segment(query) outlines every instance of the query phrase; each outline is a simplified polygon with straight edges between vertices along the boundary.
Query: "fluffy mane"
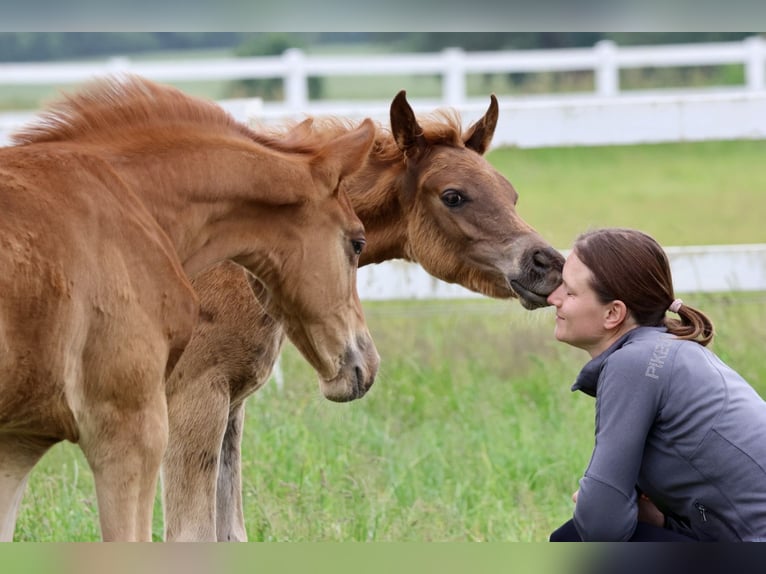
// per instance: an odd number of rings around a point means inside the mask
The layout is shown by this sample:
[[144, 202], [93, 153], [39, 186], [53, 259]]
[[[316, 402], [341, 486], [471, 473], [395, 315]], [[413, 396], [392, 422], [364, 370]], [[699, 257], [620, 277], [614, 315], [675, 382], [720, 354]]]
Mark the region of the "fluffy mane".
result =
[[[310, 122], [289, 122], [280, 126], [261, 127], [255, 131], [240, 123], [214, 102], [191, 96], [173, 87], [156, 83], [141, 77], [129, 75], [111, 76], [93, 81], [74, 93], [65, 93], [45, 110], [30, 124], [21, 128], [10, 137], [13, 144], [20, 145], [35, 143], [63, 141], [114, 141], [121, 134], [144, 127], [172, 129], [180, 124], [203, 124], [207, 133], [217, 131], [238, 133], [260, 144], [285, 152], [314, 154], [330, 139], [342, 135], [357, 126], [349, 120], [335, 117], [310, 118]], [[463, 147], [461, 122], [457, 111], [445, 108], [417, 118], [429, 146], [440, 145]], [[388, 128], [377, 124], [374, 152], [379, 159], [395, 159], [402, 156]]]
[[35, 121], [14, 133], [10, 139], [17, 144], [80, 140], [97, 141], [103, 139], [113, 140], [121, 131], [143, 127], [176, 126], [180, 123], [204, 124], [206, 130], [236, 131], [250, 137], [249, 129], [237, 122], [225, 111], [213, 102], [190, 96], [175, 88], [155, 83], [147, 79], [132, 75], [112, 76], [95, 80], [76, 92], [63, 94], [62, 98], [49, 106]]

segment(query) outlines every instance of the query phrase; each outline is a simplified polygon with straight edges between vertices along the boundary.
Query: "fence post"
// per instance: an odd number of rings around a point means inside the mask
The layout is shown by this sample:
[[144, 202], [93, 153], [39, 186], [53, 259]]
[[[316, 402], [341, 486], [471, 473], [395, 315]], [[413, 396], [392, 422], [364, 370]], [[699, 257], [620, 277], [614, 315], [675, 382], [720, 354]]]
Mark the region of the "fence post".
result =
[[612, 97], [618, 95], [619, 89], [619, 69], [616, 62], [616, 46], [614, 42], [610, 40], [601, 40], [596, 44], [594, 48], [597, 58], [597, 66], [595, 70], [595, 75], [596, 91], [598, 95], [606, 97]]
[[746, 82], [747, 88], [752, 91], [762, 91], [766, 85], [764, 71], [765, 57], [766, 51], [764, 47], [765, 42], [761, 36], [751, 36], [744, 40], [746, 48], [745, 70]]
[[290, 48], [283, 53], [283, 57], [285, 64], [284, 86], [285, 90], [285, 103], [291, 112], [299, 112], [307, 109], [309, 99], [308, 96], [308, 81], [305, 69], [305, 55], [300, 49], [294, 48]]
[[108, 74], [116, 76], [120, 76], [128, 73], [131, 65], [131, 61], [126, 57], [120, 56], [109, 58], [107, 65], [107, 70]]
[[464, 102], [466, 97], [465, 54], [461, 48], [445, 48], [442, 52], [442, 57], [444, 63], [442, 85], [442, 96], [444, 104], [451, 107], [461, 107]]

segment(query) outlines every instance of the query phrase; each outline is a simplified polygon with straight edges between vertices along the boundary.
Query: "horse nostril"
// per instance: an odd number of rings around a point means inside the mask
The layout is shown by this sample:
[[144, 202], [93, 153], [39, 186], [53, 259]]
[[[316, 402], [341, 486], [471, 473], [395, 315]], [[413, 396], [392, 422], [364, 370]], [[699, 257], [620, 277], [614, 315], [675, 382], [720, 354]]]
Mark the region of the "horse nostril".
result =
[[553, 268], [559, 269], [560, 270], [564, 263], [560, 263], [563, 258], [558, 256], [558, 252], [551, 247], [543, 249], [536, 249], [532, 255], [532, 261], [533, 265], [538, 271], [545, 272]]
[[354, 397], [359, 398], [365, 394], [366, 390], [364, 383], [363, 377], [363, 373], [361, 367], [357, 366], [354, 370]]
[[550, 259], [549, 255], [545, 251], [538, 249], [533, 253], [532, 257], [532, 261], [535, 267], [540, 270], [546, 270], [550, 265]]

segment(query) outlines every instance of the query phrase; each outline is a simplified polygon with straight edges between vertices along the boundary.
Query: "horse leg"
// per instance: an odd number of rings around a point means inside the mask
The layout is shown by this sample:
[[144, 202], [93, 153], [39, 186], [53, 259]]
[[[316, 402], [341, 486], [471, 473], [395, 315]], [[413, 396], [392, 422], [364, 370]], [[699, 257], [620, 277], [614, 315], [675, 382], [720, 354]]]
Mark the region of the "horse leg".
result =
[[218, 483], [216, 500], [217, 504], [217, 541], [247, 541], [247, 535], [245, 527], [242, 497], [241, 472], [241, 445], [245, 411], [245, 405], [244, 400], [232, 410], [222, 445], [218, 479]]
[[80, 427], [80, 446], [93, 472], [98, 504], [102, 537], [104, 541], [151, 541], [153, 508], [159, 471], [168, 438], [167, 411], [165, 395], [161, 386], [157, 384], [157, 389], [138, 405], [118, 410], [108, 404], [92, 404], [82, 409]]
[[183, 384], [170, 384], [173, 390], [168, 397], [169, 427], [169, 442], [162, 466], [162, 488], [166, 541], [216, 541], [216, 484], [221, 445], [225, 431], [229, 408], [228, 393], [223, 393], [222, 389], [228, 389], [228, 384], [223, 376], [213, 371], [200, 377], [184, 379]]
[[0, 541], [7, 542], [12, 541], [20, 505], [27, 482], [32, 469], [53, 443], [36, 441], [13, 434], [0, 434]]

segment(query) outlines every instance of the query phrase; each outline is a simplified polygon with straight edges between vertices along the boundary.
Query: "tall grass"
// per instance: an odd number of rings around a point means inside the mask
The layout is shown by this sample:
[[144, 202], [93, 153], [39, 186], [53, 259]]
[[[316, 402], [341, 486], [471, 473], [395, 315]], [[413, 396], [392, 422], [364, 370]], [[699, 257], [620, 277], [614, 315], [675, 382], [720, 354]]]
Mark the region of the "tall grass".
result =
[[[365, 305], [368, 322], [384, 360], [378, 380], [364, 399], [348, 404], [332, 404], [321, 397], [314, 372], [289, 344], [283, 354], [284, 388], [270, 384], [250, 398], [243, 444], [243, 475], [245, 510], [250, 539], [260, 541], [541, 541], [572, 512], [570, 497], [589, 457], [593, 433], [593, 400], [580, 393], [570, 393], [570, 386], [587, 355], [552, 340], [553, 315], [550, 308], [527, 313], [516, 302], [478, 301], [373, 302]], [[96, 540], [98, 535], [92, 478], [76, 446], [59, 444], [33, 472], [18, 523], [17, 540]], [[766, 374], [759, 343], [766, 335], [766, 298], [762, 295], [684, 296], [710, 313], [720, 331], [714, 348], [766, 397]], [[155, 514], [155, 537], [159, 539], [162, 531], [159, 504]]]
[[[283, 354], [284, 389], [270, 384], [250, 398], [243, 444], [243, 483], [247, 528], [252, 541], [541, 541], [572, 512], [570, 497], [589, 458], [593, 434], [593, 400], [568, 388], [588, 356], [552, 340], [553, 314], [549, 308], [528, 313], [516, 303], [480, 299], [467, 301], [366, 302], [364, 311], [383, 360], [378, 380], [365, 399], [340, 405], [322, 399], [313, 371], [289, 344]], [[576, 234], [589, 226], [628, 225], [647, 230], [667, 245], [764, 241], [760, 214], [766, 212], [766, 176], [760, 166], [765, 142], [715, 142], [698, 144], [535, 150], [502, 149], [491, 152], [490, 159], [520, 190], [519, 212], [557, 247], [567, 248]], [[60, 541], [98, 540], [97, 512], [91, 474], [76, 445], [59, 444], [34, 469], [23, 501], [16, 532], [16, 540]], [[710, 313], [719, 331], [713, 348], [766, 396], [766, 372], [761, 347], [766, 335], [766, 294], [684, 295], [684, 299]], [[155, 539], [162, 537], [160, 502], [155, 503]]]
[[[575, 367], [549, 360], [559, 352], [548, 344], [551, 314], [543, 312], [532, 318], [508, 303], [376, 303], [366, 307], [371, 329], [385, 360], [377, 384], [366, 399], [350, 405], [330, 405], [319, 396], [314, 375], [292, 349], [283, 356], [287, 383], [282, 391], [273, 386], [252, 401], [249, 412], [261, 423], [247, 429], [254, 480], [246, 491], [246, 507], [260, 517], [251, 527], [253, 539], [270, 540], [523, 540], [538, 538], [572, 488], [569, 477], [578, 470], [577, 446], [571, 443], [566, 421], [582, 419], [586, 426], [590, 415], [582, 416], [583, 402], [563, 400]], [[547, 448], [540, 449], [552, 435], [570, 444], [564, 458]], [[298, 419], [285, 424], [283, 402], [298, 405]], [[278, 469], [279, 483], [265, 469]], [[278, 440], [287, 429], [298, 434]]]
[[[367, 314], [380, 351], [386, 359], [379, 380], [365, 399], [351, 405], [330, 405], [318, 396], [314, 375], [292, 350], [284, 355], [288, 383], [282, 391], [272, 386], [250, 401], [249, 414], [256, 422], [248, 427], [244, 457], [248, 461], [247, 512], [256, 519], [249, 524], [251, 537], [258, 540], [420, 540], [541, 541], [572, 513], [570, 497], [589, 458], [593, 433], [593, 400], [580, 393], [572, 394], [569, 388], [587, 355], [551, 341], [552, 315], [549, 309], [528, 313], [515, 304], [487, 301], [479, 303], [378, 303], [367, 306]], [[715, 348], [754, 382], [766, 397], [766, 378], [752, 345], [739, 344], [740, 333], [747, 332], [751, 342], [766, 334], [766, 330], [755, 317], [764, 317], [766, 299], [702, 297], [698, 303], [717, 319], [721, 333]]]

